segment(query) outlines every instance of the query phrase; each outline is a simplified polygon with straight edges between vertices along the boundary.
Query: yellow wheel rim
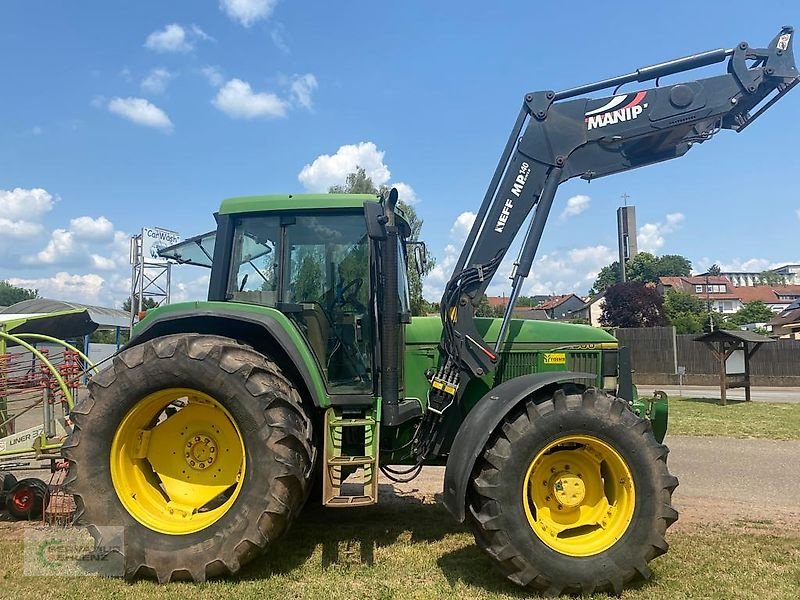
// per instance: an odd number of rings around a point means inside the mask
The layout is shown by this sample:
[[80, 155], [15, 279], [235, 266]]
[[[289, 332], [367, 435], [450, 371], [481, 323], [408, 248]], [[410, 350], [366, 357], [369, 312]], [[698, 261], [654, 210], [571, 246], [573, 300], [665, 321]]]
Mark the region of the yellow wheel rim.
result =
[[632, 520], [635, 506], [635, 488], [629, 467], [621, 455], [607, 443], [589, 435], [568, 435], [555, 440], [537, 454], [527, 470], [522, 493], [524, 507], [529, 524], [539, 539], [552, 549], [564, 555], [582, 557], [599, 554], [613, 546], [624, 534]]
[[179, 535], [200, 531], [220, 519], [234, 503], [240, 491], [245, 470], [245, 454], [243, 438], [231, 415], [220, 403], [208, 395], [192, 389], [170, 388], [148, 395], [131, 408], [118, 427], [112, 442], [110, 466], [112, 482], [118, 497], [129, 514], [144, 526], [161, 533]]

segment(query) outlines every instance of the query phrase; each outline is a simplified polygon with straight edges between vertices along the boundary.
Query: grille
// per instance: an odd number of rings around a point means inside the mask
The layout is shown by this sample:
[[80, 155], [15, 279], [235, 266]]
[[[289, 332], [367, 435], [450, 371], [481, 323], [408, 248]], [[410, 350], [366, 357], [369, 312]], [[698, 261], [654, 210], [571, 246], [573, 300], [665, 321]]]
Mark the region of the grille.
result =
[[599, 374], [599, 364], [600, 352], [572, 352], [567, 354], [567, 366], [569, 370], [573, 371]]
[[536, 363], [538, 354], [531, 352], [526, 352], [522, 353], [503, 353], [500, 366], [497, 372], [496, 381], [498, 383], [523, 375], [534, 373], [536, 372]]

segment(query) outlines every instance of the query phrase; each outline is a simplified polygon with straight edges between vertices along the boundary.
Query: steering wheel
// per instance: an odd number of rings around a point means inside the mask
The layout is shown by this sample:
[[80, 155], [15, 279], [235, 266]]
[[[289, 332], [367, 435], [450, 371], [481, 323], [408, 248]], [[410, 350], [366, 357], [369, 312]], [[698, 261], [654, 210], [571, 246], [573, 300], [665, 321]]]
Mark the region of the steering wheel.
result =
[[363, 278], [357, 277], [346, 284], [337, 295], [337, 303], [342, 306], [349, 303], [357, 307], [362, 307], [361, 303], [356, 298], [363, 284]]

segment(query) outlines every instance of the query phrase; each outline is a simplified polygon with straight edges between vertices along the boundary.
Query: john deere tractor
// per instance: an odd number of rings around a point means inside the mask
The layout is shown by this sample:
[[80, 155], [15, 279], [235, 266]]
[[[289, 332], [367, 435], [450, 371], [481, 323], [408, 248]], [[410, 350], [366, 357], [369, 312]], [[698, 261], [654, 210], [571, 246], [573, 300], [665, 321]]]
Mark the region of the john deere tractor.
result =
[[[620, 592], [630, 580], [650, 577], [648, 562], [666, 551], [665, 531], [678, 518], [670, 499], [678, 481], [667, 470], [665, 399], [641, 400], [635, 395], [628, 354], [609, 333], [589, 326], [512, 319], [514, 304], [529, 272], [559, 183], [577, 176], [588, 180], [680, 156], [724, 129], [740, 131], [799, 82], [791, 48], [792, 28], [784, 28], [764, 50], [740, 44], [671, 61], [566, 91], [528, 93], [441, 302], [439, 317], [411, 317], [407, 274], [408, 254], [424, 255], [413, 242], [395, 190], [383, 197], [359, 195], [280, 195], [232, 198], [221, 203], [215, 231], [161, 251], [175, 261], [211, 267], [208, 301], [176, 304], [149, 311], [110, 366], [91, 379], [88, 394], [73, 410], [74, 429], [63, 450], [70, 463], [69, 488], [76, 496], [78, 518], [99, 535], [105, 525], [124, 526], [124, 576], [198, 580], [235, 573], [284, 534], [315, 488], [326, 507], [354, 508], [377, 503], [379, 470], [392, 480], [408, 480], [427, 465], [446, 465], [442, 500], [451, 514], [473, 531], [478, 544], [509, 579], [533, 590], [560, 593]], [[527, 217], [531, 217], [512, 276], [510, 299], [502, 319], [475, 318], [475, 310]], [[660, 86], [657, 78], [727, 60], [727, 72], [714, 77]], [[655, 87], [617, 93], [619, 85], [656, 79]], [[585, 95], [616, 86], [613, 96], [594, 99]]]

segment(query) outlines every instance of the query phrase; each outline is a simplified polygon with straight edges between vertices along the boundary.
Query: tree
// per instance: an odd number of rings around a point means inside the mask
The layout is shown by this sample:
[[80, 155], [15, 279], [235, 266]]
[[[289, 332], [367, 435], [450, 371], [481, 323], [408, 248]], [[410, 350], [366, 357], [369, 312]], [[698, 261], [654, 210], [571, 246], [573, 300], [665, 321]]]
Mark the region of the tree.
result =
[[360, 167], [356, 167], [356, 171], [348, 174], [344, 185], [334, 185], [329, 188], [329, 193], [348, 194], [378, 194], [381, 190], [376, 187], [370, 177], [366, 173], [364, 168]]
[[590, 291], [590, 295], [593, 295], [604, 292], [610, 287], [620, 282], [619, 261], [615, 261], [609, 265], [603, 267], [598, 274], [594, 283]]
[[[158, 303], [151, 297], [145, 297], [143, 302], [143, 306], [142, 310], [147, 310], [158, 307]], [[122, 303], [122, 310], [130, 313], [131, 307], [131, 298], [129, 297]], [[141, 312], [138, 306], [138, 296], [135, 300], [135, 304], [136, 310], [133, 312], [135, 313]]]
[[[660, 277], [675, 276], [689, 276], [691, 272], [691, 262], [685, 256], [672, 254], [658, 257], [648, 252], [640, 252], [626, 263], [626, 280], [630, 282], [636, 282], [644, 284], [651, 283], [658, 283]], [[590, 292], [592, 294], [603, 292], [610, 286], [620, 282], [619, 262], [615, 261], [601, 269]]]
[[636, 282], [617, 283], [606, 290], [605, 301], [601, 317], [601, 323], [606, 326], [623, 327], [650, 327], [666, 325], [667, 320], [664, 314], [663, 299], [654, 286], [649, 286]]
[[761, 301], [757, 300], [747, 303], [729, 319], [734, 324], [738, 326], [755, 323], [765, 323], [770, 321], [775, 315], [768, 305]]
[[640, 252], [629, 261], [626, 267], [626, 277], [627, 281], [642, 283], [654, 283], [658, 281], [659, 273], [659, 259], [655, 256], [647, 252]]
[[[335, 185], [329, 188], [329, 193], [354, 193], [385, 194], [389, 190], [384, 186], [378, 189], [362, 167], [357, 167], [355, 171], [347, 175], [345, 185]], [[426, 315], [431, 309], [431, 304], [424, 300], [422, 293], [422, 278], [419, 274], [414, 253], [409, 253], [408, 260], [408, 267], [409, 291], [412, 315]], [[397, 206], [403, 213], [410, 227], [411, 233], [409, 241], [414, 242], [418, 241], [424, 221], [419, 217], [413, 207], [400, 199]], [[425, 263], [422, 276], [426, 275], [435, 267], [435, 260], [425, 248]]]
[[707, 274], [711, 276], [720, 276], [722, 271], [721, 270], [720, 266], [715, 263], [711, 265], [707, 271]]
[[28, 289], [12, 285], [9, 281], [0, 280], [0, 306], [9, 306], [25, 300], [38, 298], [38, 290], [34, 289]]
[[482, 295], [480, 299], [479, 304], [475, 314], [479, 317], [502, 317], [504, 312], [504, 306], [493, 306], [490, 304], [486, 295]]
[[690, 276], [692, 271], [692, 265], [691, 261], [682, 255], [669, 254], [658, 257], [658, 266], [657, 271], [659, 277], [675, 276], [684, 277]]
[[704, 323], [708, 320], [706, 305], [697, 297], [687, 292], [671, 289], [664, 294], [664, 309], [665, 315], [669, 321], [676, 329], [676, 333], [683, 334], [698, 334], [703, 332]]

